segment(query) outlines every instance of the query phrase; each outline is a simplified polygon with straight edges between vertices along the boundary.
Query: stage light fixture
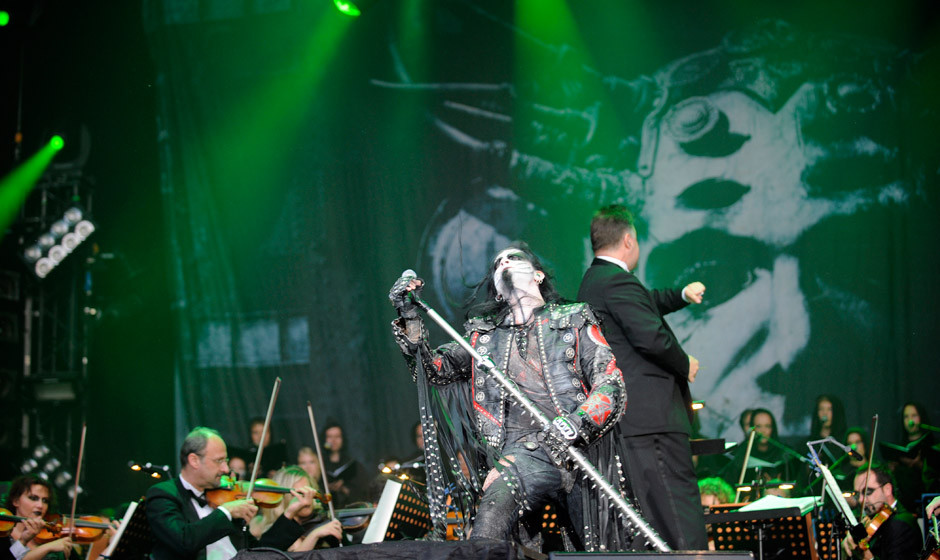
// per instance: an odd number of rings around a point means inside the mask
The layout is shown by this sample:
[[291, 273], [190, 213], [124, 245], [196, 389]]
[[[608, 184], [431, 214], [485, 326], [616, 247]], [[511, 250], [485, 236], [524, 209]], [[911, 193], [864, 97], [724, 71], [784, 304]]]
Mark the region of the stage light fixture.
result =
[[48, 254], [49, 259], [53, 261], [57, 265], [63, 261], [69, 252], [61, 245], [56, 245], [51, 247]]
[[168, 478], [172, 478], [172, 473], [170, 467], [167, 465], [159, 465], [148, 462], [142, 464], [132, 460], [128, 461], [128, 467], [132, 470], [138, 472], [147, 473], [150, 477], [155, 479]]
[[66, 471], [61, 471], [55, 476], [54, 483], [57, 488], [62, 488], [66, 486], [71, 482], [73, 478], [72, 474]]
[[62, 237], [70, 231], [71, 224], [63, 218], [53, 223], [50, 227], [50, 233], [57, 239]]
[[703, 401], [693, 401], [691, 405], [691, 409], [694, 411], [700, 410], [704, 408], [705, 408], [705, 402]]
[[53, 260], [47, 257], [43, 257], [38, 260], [35, 265], [33, 270], [36, 275], [40, 278], [44, 278], [55, 268], [56, 264]]
[[49, 142], [50, 145], [53, 149], [58, 151], [64, 148], [65, 142], [63, 137], [59, 135], [54, 135]]
[[335, 7], [343, 14], [352, 17], [358, 17], [378, 2], [378, 0], [333, 0]]
[[95, 227], [90, 221], [86, 220], [82, 220], [75, 225], [75, 232], [80, 238], [83, 241], [95, 231]]
[[69, 252], [73, 251], [83, 240], [79, 235], [73, 232], [65, 234], [62, 238], [61, 245]]
[[24, 251], [24, 257], [28, 263], [34, 263], [40, 259], [43, 254], [43, 250], [37, 243], [28, 247]]
[[95, 225], [85, 217], [81, 209], [77, 207], [71, 207], [64, 212], [62, 218], [52, 223], [49, 230], [38, 237], [35, 243], [28, 245], [24, 251], [22, 257], [32, 268], [37, 277], [44, 278], [96, 230]]
[[361, 11], [359, 7], [354, 2], [346, 0], [334, 0], [334, 5], [339, 11], [345, 15], [352, 17], [357, 17], [361, 15]]
[[0, 27], [3, 27], [9, 24], [10, 20], [10, 16], [9, 12], [5, 11], [0, 11]]
[[63, 216], [66, 221], [71, 225], [78, 223], [82, 219], [83, 215], [82, 210], [76, 207], [72, 207], [64, 212]]

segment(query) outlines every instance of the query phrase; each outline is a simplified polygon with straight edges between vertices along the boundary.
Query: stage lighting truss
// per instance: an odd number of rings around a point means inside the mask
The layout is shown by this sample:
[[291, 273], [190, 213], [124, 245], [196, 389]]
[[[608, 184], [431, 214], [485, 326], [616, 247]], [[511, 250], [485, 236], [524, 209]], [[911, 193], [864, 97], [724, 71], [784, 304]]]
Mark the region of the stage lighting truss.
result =
[[27, 246], [23, 252], [23, 257], [38, 278], [43, 279], [96, 230], [95, 225], [83, 215], [82, 209], [76, 207], [72, 207], [65, 211], [60, 219], [52, 223], [48, 230], [39, 236], [34, 243]]

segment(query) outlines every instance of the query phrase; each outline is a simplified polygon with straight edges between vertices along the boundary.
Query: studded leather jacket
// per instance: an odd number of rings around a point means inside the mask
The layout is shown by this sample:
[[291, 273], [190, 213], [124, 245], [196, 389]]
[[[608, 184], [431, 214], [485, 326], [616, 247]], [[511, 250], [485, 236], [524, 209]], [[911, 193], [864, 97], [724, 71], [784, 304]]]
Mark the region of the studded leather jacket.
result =
[[[578, 431], [579, 439], [589, 444], [608, 431], [622, 415], [627, 399], [623, 378], [610, 348], [600, 331], [597, 320], [587, 303], [549, 304], [536, 311], [534, 328], [537, 332], [538, 356], [555, 415], [567, 417]], [[511, 398], [498, 382], [485, 372], [459, 344], [452, 342], [433, 350], [428, 347], [426, 331], [420, 319], [393, 321], [393, 332], [415, 379], [420, 368], [432, 384], [442, 385], [469, 380], [477, 428], [487, 444], [500, 450], [505, 442], [504, 418]], [[508, 326], [499, 326], [477, 317], [465, 323], [465, 338], [480, 354], [490, 357], [499, 369], [511, 377], [513, 373], [506, 371], [515, 337], [526, 335]]]

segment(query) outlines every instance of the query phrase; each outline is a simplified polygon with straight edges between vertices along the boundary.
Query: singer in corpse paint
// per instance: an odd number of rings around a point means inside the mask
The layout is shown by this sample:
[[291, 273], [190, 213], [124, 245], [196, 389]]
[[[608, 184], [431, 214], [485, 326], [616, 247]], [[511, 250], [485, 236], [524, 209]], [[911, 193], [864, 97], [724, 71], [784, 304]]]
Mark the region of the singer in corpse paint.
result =
[[[432, 350], [428, 344], [428, 333], [409, 292], [420, 292], [424, 282], [408, 271], [391, 287], [390, 298], [400, 317], [393, 324], [393, 332], [416, 381], [420, 375], [434, 385], [464, 384], [468, 406], [463, 417], [473, 419], [476, 448], [464, 455], [475, 468], [467, 471], [483, 484], [468, 486], [481, 492], [469, 537], [514, 540], [531, 547], [527, 539], [526, 514], [537, 510], [550, 501], [559, 504], [568, 521], [566, 548], [593, 550], [626, 548], [620, 524], [600, 503], [595, 490], [590, 490], [564, 458], [563, 450], [570, 444], [592, 449], [608, 461], [600, 461], [600, 470], [617, 468], [613, 448], [603, 449], [612, 439], [605, 436], [615, 425], [625, 409], [626, 397], [622, 374], [588, 304], [564, 304], [536, 255], [523, 243], [517, 243], [496, 254], [487, 276], [478, 284], [470, 300], [465, 338], [479, 354], [492, 357], [495, 363], [546, 416], [567, 426], [567, 436], [554, 426], [544, 429], [514, 401], [486, 371], [455, 341]], [[442, 423], [429, 422], [424, 426], [426, 453], [429, 460], [440, 453], [432, 448], [448, 437]], [[613, 470], [607, 480], [620, 481], [623, 474]]]

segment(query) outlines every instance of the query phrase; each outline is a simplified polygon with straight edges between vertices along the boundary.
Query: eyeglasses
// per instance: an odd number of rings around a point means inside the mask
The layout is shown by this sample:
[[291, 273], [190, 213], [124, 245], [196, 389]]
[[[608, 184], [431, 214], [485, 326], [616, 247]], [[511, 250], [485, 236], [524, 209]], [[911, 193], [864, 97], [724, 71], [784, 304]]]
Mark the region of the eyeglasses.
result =
[[[230, 460], [227, 456], [219, 459], [208, 459], [213, 462], [217, 465], [220, 466], [225, 463], [226, 463]], [[201, 459], [205, 459], [207, 458], [203, 455], [199, 455]]]

